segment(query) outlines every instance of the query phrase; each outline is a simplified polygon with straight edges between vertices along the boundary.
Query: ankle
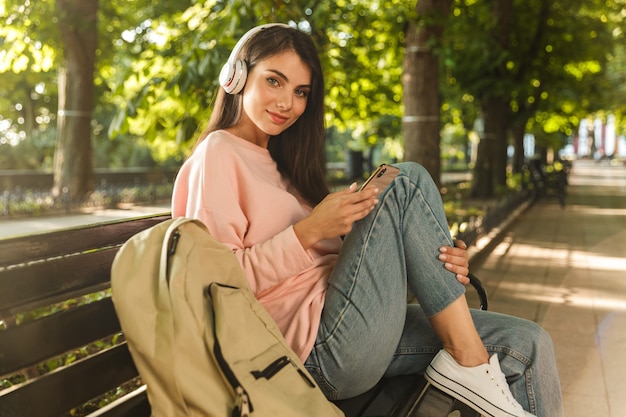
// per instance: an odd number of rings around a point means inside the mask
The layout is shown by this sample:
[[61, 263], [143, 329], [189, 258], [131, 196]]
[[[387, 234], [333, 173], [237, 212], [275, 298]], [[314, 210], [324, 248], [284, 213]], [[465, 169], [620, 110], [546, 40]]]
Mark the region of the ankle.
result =
[[444, 348], [456, 362], [460, 365], [464, 367], [474, 367], [489, 363], [489, 356], [485, 348], [481, 346], [480, 348], [468, 349], [457, 349], [450, 347], [444, 346]]

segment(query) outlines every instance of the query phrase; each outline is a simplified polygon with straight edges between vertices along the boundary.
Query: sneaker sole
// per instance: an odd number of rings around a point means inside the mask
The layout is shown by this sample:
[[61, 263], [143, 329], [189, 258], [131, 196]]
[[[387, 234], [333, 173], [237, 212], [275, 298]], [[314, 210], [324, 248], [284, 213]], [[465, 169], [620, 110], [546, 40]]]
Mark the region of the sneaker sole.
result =
[[499, 408], [475, 392], [456, 382], [448, 378], [429, 365], [424, 376], [429, 383], [438, 389], [450, 395], [456, 399], [464, 403], [477, 412], [487, 417], [517, 417], [517, 416]]

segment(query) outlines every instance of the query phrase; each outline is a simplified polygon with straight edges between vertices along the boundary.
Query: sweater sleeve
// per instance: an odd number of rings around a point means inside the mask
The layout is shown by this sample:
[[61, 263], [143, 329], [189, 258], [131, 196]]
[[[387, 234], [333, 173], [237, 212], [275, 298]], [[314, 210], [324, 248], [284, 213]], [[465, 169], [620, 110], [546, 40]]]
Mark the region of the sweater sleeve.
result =
[[250, 283], [253, 292], [260, 297], [264, 291], [270, 290], [288, 278], [299, 274], [313, 265], [313, 260], [302, 247], [291, 225], [264, 241], [247, 246], [244, 239], [237, 226], [237, 222], [216, 212], [200, 211], [194, 216], [205, 223], [215, 238], [232, 250], [238, 259]]
[[304, 250], [295, 233], [292, 225], [306, 215], [306, 211], [286, 189], [274, 167], [266, 167], [269, 155], [258, 156], [254, 153], [242, 155], [223, 142], [212, 143], [205, 139], [202, 146], [198, 147], [190, 159], [185, 162], [177, 177], [172, 201], [173, 215], [197, 218], [205, 224], [213, 236], [232, 250], [240, 262], [255, 295], [260, 296], [285, 280], [313, 267], [314, 261], [309, 251]]

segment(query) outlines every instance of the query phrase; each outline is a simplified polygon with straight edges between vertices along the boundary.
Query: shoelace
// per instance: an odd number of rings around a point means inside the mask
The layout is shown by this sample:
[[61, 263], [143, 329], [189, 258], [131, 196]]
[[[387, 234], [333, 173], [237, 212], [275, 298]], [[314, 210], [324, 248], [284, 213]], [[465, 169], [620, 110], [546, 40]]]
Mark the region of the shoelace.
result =
[[507, 402], [517, 409], [521, 407], [517, 401], [513, 399], [510, 389], [503, 373], [499, 373], [499, 375], [495, 375], [490, 369], [486, 369], [486, 372], [491, 380], [501, 392]]

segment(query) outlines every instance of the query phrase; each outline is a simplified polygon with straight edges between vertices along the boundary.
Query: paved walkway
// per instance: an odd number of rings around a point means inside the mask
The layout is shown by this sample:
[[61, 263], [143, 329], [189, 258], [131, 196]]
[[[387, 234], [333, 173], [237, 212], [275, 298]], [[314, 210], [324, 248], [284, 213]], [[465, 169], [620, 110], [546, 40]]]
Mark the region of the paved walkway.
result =
[[96, 223], [105, 222], [121, 219], [132, 218], [154, 214], [165, 213], [170, 211], [170, 203], [164, 203], [159, 205], [149, 206], [133, 206], [127, 209], [106, 209], [96, 210], [89, 213], [45, 216], [39, 217], [28, 217], [4, 220], [0, 220], [0, 239], [26, 234], [36, 233]]
[[553, 336], [562, 384], [566, 417], [626, 417], [626, 291], [626, 167], [622, 165], [611, 166], [608, 162], [576, 161], [571, 173], [566, 208], [561, 210], [555, 197], [547, 197], [531, 207], [517, 218], [505, 232], [501, 241], [481, 263], [472, 266], [472, 270], [483, 282], [488, 289], [491, 310], [517, 315], [539, 322]]

